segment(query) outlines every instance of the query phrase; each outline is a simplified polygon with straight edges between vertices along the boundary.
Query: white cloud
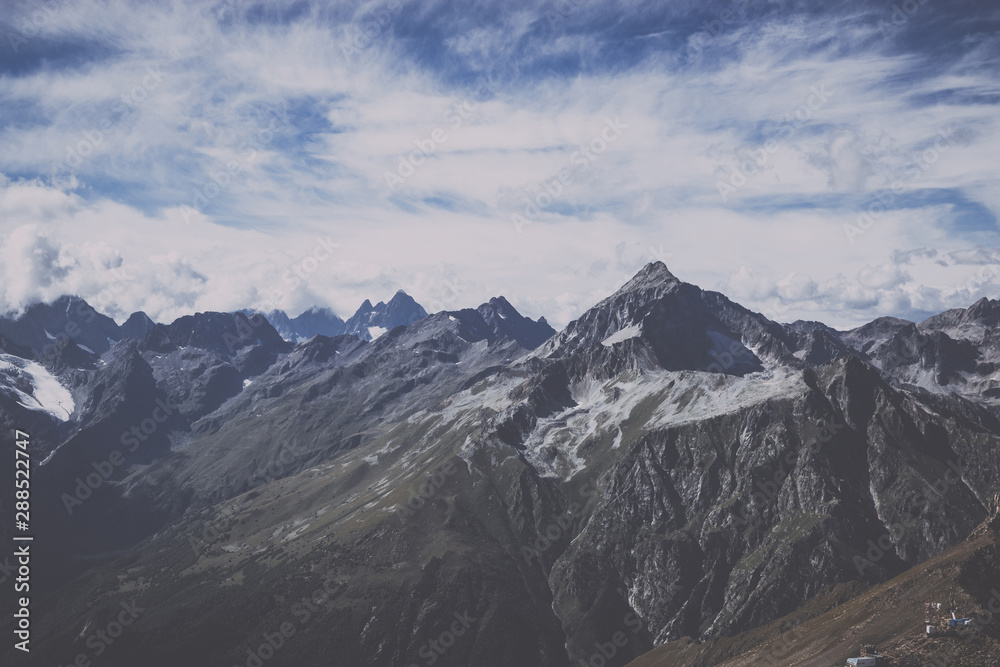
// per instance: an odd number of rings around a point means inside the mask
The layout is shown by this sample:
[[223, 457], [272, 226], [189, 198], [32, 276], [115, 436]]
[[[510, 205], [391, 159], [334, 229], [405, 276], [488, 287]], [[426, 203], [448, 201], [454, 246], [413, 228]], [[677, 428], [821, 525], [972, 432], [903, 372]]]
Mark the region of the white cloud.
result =
[[[995, 284], [967, 267], [996, 265], [997, 231], [958, 232], [956, 203], [925, 198], [884, 214], [851, 242], [845, 233], [874, 193], [901, 179], [906, 194], [947, 191], [1000, 215], [996, 187], [1000, 126], [994, 104], [949, 102], [955, 91], [986, 94], [997, 89], [995, 75], [983, 74], [981, 48], [919, 76], [920, 57], [889, 50], [873, 22], [827, 17], [741, 21], [703, 44], [692, 63], [654, 55], [610, 72], [597, 68], [570, 75], [527, 73], [516, 58], [585, 58], [595, 47], [595, 36], [566, 31], [541, 45], [524, 46], [538, 12], [508, 12], [506, 33], [468, 24], [445, 39], [444, 53], [493, 77], [490, 89], [474, 90], [482, 81], [456, 85], [434, 67], [406, 57], [391, 24], [355, 55], [341, 48], [380, 3], [343, 9], [353, 23], [332, 23], [329, 13], [312, 7], [301, 21], [243, 22], [236, 4], [221, 22], [212, 7], [176, 2], [156, 6], [83, 2], [65, 5], [44, 27], [50, 37], [82, 37], [111, 46], [113, 54], [90, 64], [3, 76], [3, 103], [34, 111], [0, 129], [0, 171], [38, 178], [0, 183], [0, 232], [15, 255], [4, 262], [4, 306], [13, 307], [71, 290], [120, 317], [138, 308], [161, 320], [192, 311], [274, 303], [294, 312], [319, 303], [348, 316], [364, 298], [385, 299], [402, 287], [430, 308], [473, 306], [501, 292], [527, 314], [561, 325], [616, 288], [644, 263], [664, 254], [676, 275], [783, 319], [810, 318], [847, 326], [887, 313], [921, 312], [963, 304]], [[579, 157], [581, 148], [601, 144], [608, 118], [628, 126], [541, 206], [535, 222], [519, 230], [511, 222]], [[49, 181], [52, 166], [89, 141], [93, 145], [72, 179]], [[296, 282], [296, 268], [316, 250], [317, 238], [336, 240], [339, 249]], [[392, 190], [384, 178], [421, 145], [434, 149]], [[756, 157], [762, 163], [725, 202], [716, 187]], [[126, 117], [114, 111], [138, 87], [146, 92]], [[805, 115], [785, 134], [781, 123]]]

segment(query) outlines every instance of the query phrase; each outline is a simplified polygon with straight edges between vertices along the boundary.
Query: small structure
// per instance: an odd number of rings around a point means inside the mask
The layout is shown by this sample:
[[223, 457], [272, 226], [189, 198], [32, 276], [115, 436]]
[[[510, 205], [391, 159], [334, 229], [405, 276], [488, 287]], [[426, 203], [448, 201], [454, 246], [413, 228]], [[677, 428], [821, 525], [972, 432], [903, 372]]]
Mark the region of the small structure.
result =
[[974, 619], [958, 616], [958, 607], [954, 599], [952, 599], [949, 612], [942, 611], [943, 605], [939, 603], [925, 602], [925, 619], [924, 623], [926, 634], [930, 636], [941, 634], [952, 634], [957, 632], [961, 629], [974, 624]]
[[935, 636], [938, 632], [939, 626], [944, 621], [944, 626], [948, 627], [945, 616], [941, 614], [942, 603], [925, 602], [925, 627], [927, 636]]
[[861, 657], [848, 658], [847, 665], [850, 667], [886, 667], [892, 664], [890, 659], [880, 653], [875, 645], [861, 645]]

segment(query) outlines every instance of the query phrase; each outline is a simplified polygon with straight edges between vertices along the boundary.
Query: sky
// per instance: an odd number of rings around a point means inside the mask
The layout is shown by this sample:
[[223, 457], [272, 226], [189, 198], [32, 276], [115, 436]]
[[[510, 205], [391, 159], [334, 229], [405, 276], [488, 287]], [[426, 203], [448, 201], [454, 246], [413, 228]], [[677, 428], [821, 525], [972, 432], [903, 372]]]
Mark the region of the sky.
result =
[[377, 0], [373, 2], [0, 0], [0, 309], [7, 311], [74, 293], [121, 321], [138, 309], [163, 322], [194, 311], [280, 308], [293, 315], [312, 306], [327, 306], [346, 319], [366, 298], [379, 302], [403, 288], [430, 312], [472, 307], [502, 293], [523, 313], [561, 327], [617, 288], [649, 261], [662, 260], [678, 278], [714, 290], [778, 321], [819, 320], [844, 329], [887, 314], [914, 320], [1000, 294], [1000, 3], [921, 0], [901, 2], [699, 1], [650, 2]]

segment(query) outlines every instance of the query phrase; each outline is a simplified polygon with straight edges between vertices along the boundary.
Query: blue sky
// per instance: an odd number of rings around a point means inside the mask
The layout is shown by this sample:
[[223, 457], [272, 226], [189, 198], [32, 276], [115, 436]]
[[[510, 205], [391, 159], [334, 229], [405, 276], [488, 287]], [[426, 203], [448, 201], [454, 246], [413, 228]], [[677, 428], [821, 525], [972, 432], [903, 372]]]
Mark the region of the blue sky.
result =
[[778, 320], [819, 319], [843, 328], [888, 314], [914, 319], [1000, 293], [998, 70], [1000, 7], [989, 2], [586, 2], [443, 2], [391, 0], [370, 2], [0, 2], [0, 300], [7, 309], [70, 291], [120, 318], [138, 308], [163, 321], [194, 310], [280, 307], [293, 313], [322, 304], [347, 317], [364, 298], [385, 299], [402, 287], [430, 310], [473, 306], [502, 293], [524, 313], [562, 325], [615, 289], [649, 260], [663, 259], [678, 277], [727, 295]]

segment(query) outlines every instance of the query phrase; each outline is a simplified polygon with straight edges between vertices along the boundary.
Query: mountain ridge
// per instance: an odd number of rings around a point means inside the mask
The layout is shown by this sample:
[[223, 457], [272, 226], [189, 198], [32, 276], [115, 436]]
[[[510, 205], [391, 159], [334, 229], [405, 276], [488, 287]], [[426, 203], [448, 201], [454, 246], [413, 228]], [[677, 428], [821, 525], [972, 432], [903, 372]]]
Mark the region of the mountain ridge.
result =
[[[432, 314], [365, 339], [352, 333], [288, 344], [264, 317], [203, 313], [116, 343], [101, 358], [57, 371], [78, 406], [67, 421], [40, 427], [34, 440], [38, 461], [58, 450], [37, 476], [52, 489], [51, 506], [40, 505], [39, 530], [73, 544], [77, 558], [40, 565], [53, 581], [73, 577], [73, 588], [49, 591], [45, 615], [52, 653], [70, 652], [92, 600], [112, 600], [119, 571], [142, 583], [142, 598], [170, 610], [176, 597], [191, 606], [173, 628], [190, 642], [167, 642], [151, 628], [120, 649], [135, 660], [155, 645], [163, 663], [239, 660], [281, 615], [270, 601], [294, 591], [307, 595], [324, 573], [346, 583], [321, 635], [305, 633], [269, 664], [299, 664], [332, 649], [353, 664], [408, 665], [456, 609], [482, 621], [438, 661], [443, 665], [567, 667], [585, 661], [620, 627], [629, 639], [606, 664], [621, 665], [664, 643], [733, 636], [774, 622], [838, 585], [860, 591], [882, 583], [962, 542], [988, 515], [982, 500], [1000, 491], [1000, 414], [993, 388], [996, 328], [982, 305], [928, 325], [885, 323], [852, 332], [772, 322], [719, 294], [680, 281], [663, 265], [652, 264], [553, 336], [547, 323], [521, 317], [502, 296], [474, 308]], [[139, 458], [131, 457], [67, 518], [62, 499], [91, 461], [105, 461], [117, 441], [156, 410], [157, 400], [171, 408], [171, 419], [157, 426]], [[213, 611], [253, 598], [238, 630]], [[370, 301], [355, 326], [376, 326]], [[5, 418], [17, 419], [29, 410], [0, 403]], [[941, 489], [938, 500], [926, 500], [926, 488]], [[400, 312], [416, 313], [402, 296]]]

